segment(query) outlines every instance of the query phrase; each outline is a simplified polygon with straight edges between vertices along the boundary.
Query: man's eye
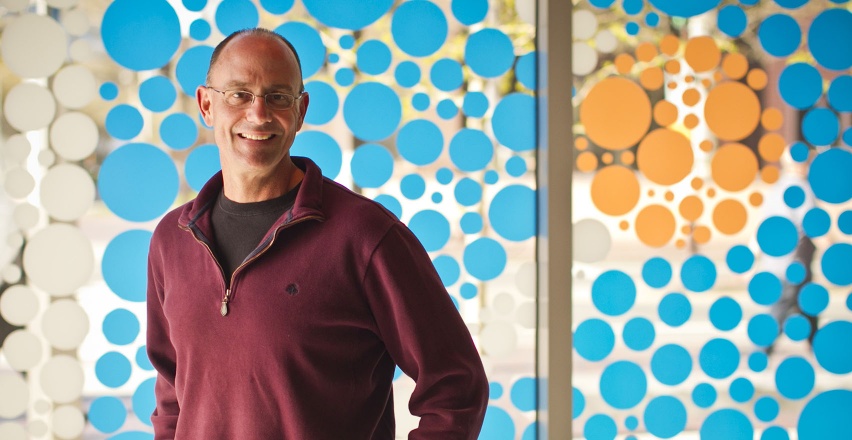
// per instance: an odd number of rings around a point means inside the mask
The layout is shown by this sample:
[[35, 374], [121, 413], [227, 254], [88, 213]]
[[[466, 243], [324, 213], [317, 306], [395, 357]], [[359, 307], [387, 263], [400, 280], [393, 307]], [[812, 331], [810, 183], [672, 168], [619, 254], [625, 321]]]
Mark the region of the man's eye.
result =
[[273, 103], [280, 104], [285, 104], [289, 102], [290, 96], [285, 94], [280, 94], [274, 93], [268, 95], [268, 100]]
[[251, 100], [251, 94], [248, 93], [243, 91], [233, 91], [230, 95], [230, 99], [245, 101]]

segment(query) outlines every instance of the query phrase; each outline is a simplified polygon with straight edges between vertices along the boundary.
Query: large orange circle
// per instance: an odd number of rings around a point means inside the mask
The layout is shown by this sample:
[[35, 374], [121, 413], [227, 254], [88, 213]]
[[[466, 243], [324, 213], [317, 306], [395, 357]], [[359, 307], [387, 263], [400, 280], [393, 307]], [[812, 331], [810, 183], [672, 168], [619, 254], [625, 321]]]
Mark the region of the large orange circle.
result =
[[579, 117], [586, 130], [586, 135], [596, 144], [611, 150], [621, 150], [635, 145], [644, 136], [651, 124], [651, 103], [645, 91], [634, 82], [624, 78], [616, 77], [610, 77], [599, 82], [592, 88], [580, 106]]
[[708, 126], [720, 139], [730, 141], [740, 140], [750, 135], [757, 127], [761, 117], [760, 101], [752, 89], [739, 82], [726, 82], [718, 85], [709, 91], [704, 106], [705, 119]]
[[714, 209], [712, 215], [713, 223], [718, 231], [727, 235], [736, 234], [744, 228], [747, 218], [747, 211], [740, 201], [732, 199], [726, 199], [718, 203]]
[[616, 216], [625, 214], [635, 207], [640, 197], [640, 186], [635, 174], [632, 170], [620, 165], [612, 165], [599, 170], [595, 175], [592, 181], [590, 190], [593, 203], [599, 210], [605, 214]]
[[676, 226], [675, 217], [666, 207], [659, 205], [650, 205], [643, 208], [637, 215], [635, 222], [635, 227], [638, 237], [644, 244], [654, 247], [661, 247], [668, 243], [674, 235]]
[[686, 61], [692, 68], [696, 72], [703, 72], [711, 70], [717, 67], [721, 59], [721, 53], [714, 39], [708, 36], [698, 36], [690, 39], [687, 43], [685, 48], [684, 57]]
[[753, 183], [758, 172], [758, 162], [753, 152], [747, 147], [738, 143], [730, 143], [718, 148], [711, 161], [711, 174], [715, 182], [723, 189], [733, 192], [743, 190]]
[[667, 128], [659, 128], [651, 132], [641, 141], [637, 150], [637, 164], [640, 171], [651, 181], [663, 185], [672, 185], [684, 179], [692, 170], [694, 159], [692, 148], [689, 139], [681, 133]]

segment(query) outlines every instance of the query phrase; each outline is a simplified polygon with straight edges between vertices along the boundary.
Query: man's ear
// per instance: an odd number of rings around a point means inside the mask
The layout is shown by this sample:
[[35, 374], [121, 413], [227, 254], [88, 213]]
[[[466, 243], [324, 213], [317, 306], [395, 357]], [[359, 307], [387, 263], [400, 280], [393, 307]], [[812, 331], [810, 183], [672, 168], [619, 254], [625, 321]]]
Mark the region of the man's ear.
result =
[[309, 104], [309, 95], [306, 91], [304, 93], [299, 101], [299, 117], [297, 131], [301, 130], [308, 108]]
[[208, 88], [204, 86], [198, 86], [196, 90], [196, 99], [199, 110], [204, 121], [206, 125], [213, 126], [213, 117], [210, 110], [211, 105], [211, 101]]

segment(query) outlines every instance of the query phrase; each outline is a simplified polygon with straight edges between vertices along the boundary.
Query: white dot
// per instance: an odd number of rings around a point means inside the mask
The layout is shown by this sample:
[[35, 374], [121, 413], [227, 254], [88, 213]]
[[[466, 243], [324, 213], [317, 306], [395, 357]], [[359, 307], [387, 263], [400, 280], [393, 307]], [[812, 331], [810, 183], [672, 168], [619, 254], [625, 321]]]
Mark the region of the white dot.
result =
[[27, 440], [27, 432], [25, 428], [21, 424], [14, 422], [7, 422], [5, 423], [0, 423], [0, 438], [7, 440]]
[[23, 246], [24, 242], [24, 239], [22, 234], [18, 232], [11, 232], [7, 237], [7, 244], [10, 248], [17, 249]]
[[573, 13], [572, 26], [573, 38], [580, 40], [586, 40], [592, 38], [597, 30], [598, 23], [594, 13], [588, 10], [578, 10]]
[[16, 205], [14, 212], [14, 218], [17, 227], [22, 230], [27, 230], [32, 228], [37, 225], [40, 217], [40, 213], [39, 209], [32, 205], [27, 203]]
[[82, 392], [84, 376], [82, 368], [78, 361], [66, 355], [57, 355], [46, 362], [41, 371], [40, 382], [42, 389], [48, 397], [57, 403], [69, 403], [77, 399], [81, 396]]
[[35, 181], [32, 175], [24, 168], [17, 166], [7, 171], [4, 183], [5, 190], [10, 197], [14, 199], [21, 199], [25, 198], [31, 193], [35, 186]]
[[573, 260], [585, 263], [592, 263], [601, 261], [607, 257], [611, 248], [611, 236], [607, 227], [599, 221], [594, 219], [583, 219], [573, 224]]
[[9, 334], [3, 344], [3, 352], [9, 364], [14, 370], [22, 372], [29, 370], [38, 364], [42, 358], [43, 354], [43, 347], [42, 342], [38, 336], [27, 330], [19, 329]]
[[69, 50], [69, 56], [73, 62], [82, 63], [88, 62], [93, 60], [95, 56], [92, 46], [87, 39], [78, 39], [71, 43]]
[[62, 439], [71, 439], [79, 437], [82, 433], [85, 426], [85, 419], [80, 409], [74, 406], [66, 405], [56, 408], [53, 414], [53, 431], [56, 436]]
[[42, 320], [42, 329], [47, 340], [53, 347], [63, 350], [69, 350], [77, 348], [82, 342], [88, 333], [89, 327], [89, 320], [87, 314], [80, 305], [76, 301], [68, 299], [54, 301], [48, 308], [45, 313]]
[[597, 67], [598, 59], [597, 52], [589, 45], [583, 42], [578, 42], [573, 44], [572, 48], [573, 72], [575, 75], [582, 76], [592, 72]]
[[0, 372], [0, 390], [4, 390], [0, 395], [0, 418], [12, 419], [16, 418], [25, 412], [29, 401], [29, 387], [20, 374], [13, 372]]
[[608, 29], [604, 29], [597, 33], [595, 37], [596, 49], [602, 53], [611, 53], [616, 50], [618, 43], [616, 36]]
[[29, 83], [20, 83], [12, 88], [9, 92], [4, 103], [4, 111], [6, 119], [12, 127], [22, 132], [40, 129], [48, 126], [53, 119], [56, 111], [56, 103], [50, 91], [40, 85]]
[[74, 6], [78, 4], [79, 0], [47, 0], [47, 5], [57, 9], [67, 9]]
[[515, 4], [515, 8], [519, 18], [524, 22], [531, 25], [535, 25], [537, 20], [536, 19], [536, 2], [533, 0], [516, 0]]
[[55, 96], [58, 102], [67, 108], [76, 109], [83, 107], [92, 101], [98, 93], [98, 86], [95, 78], [91, 71], [82, 65], [77, 64], [67, 66], [61, 69], [55, 76], [53, 80], [52, 87]]
[[90, 23], [85, 11], [81, 8], [76, 8], [71, 10], [64, 12], [60, 20], [67, 33], [72, 36], [78, 37], [86, 34], [90, 28]]
[[[10, 12], [21, 12], [29, 6], [29, 0], [0, 0], [0, 5], [6, 8]], [[1, 439], [5, 437], [0, 436]]]
[[81, 160], [91, 155], [96, 149], [99, 137], [98, 127], [91, 117], [79, 112], [67, 112], [58, 117], [51, 126], [49, 134], [51, 144], [55, 152], [64, 159], [71, 161]]
[[518, 324], [525, 328], [531, 329], [536, 328], [536, 302], [528, 301], [519, 305], [516, 312], [516, 320]]
[[505, 315], [511, 314], [515, 307], [515, 303], [514, 299], [511, 294], [503, 292], [498, 294], [495, 296], [493, 305], [495, 310], [498, 314]]
[[27, 325], [36, 315], [40, 309], [38, 297], [29, 287], [22, 285], [15, 285], [6, 289], [0, 297], [0, 315], [8, 322], [13, 325], [20, 326]]
[[55, 296], [63, 296], [71, 294], [88, 280], [91, 276], [94, 264], [94, 257], [91, 243], [78, 228], [67, 224], [56, 223], [38, 231], [30, 240], [25, 247], [23, 255], [24, 270], [28, 275], [32, 284]]
[[44, 399], [40, 399], [35, 402], [33, 407], [36, 413], [44, 415], [51, 411], [52, 407], [51, 403]]
[[95, 186], [89, 174], [79, 166], [67, 163], [58, 165], [50, 169], [44, 177], [41, 184], [40, 193], [42, 204], [49, 215], [58, 220], [67, 221], [75, 220], [83, 216], [94, 203], [95, 195]]
[[491, 309], [487, 308], [481, 308], [479, 311], [479, 319], [481, 323], [486, 323], [490, 322], [493, 318]]
[[27, 14], [12, 20], [6, 25], [0, 45], [0, 53], [6, 66], [14, 73], [23, 78], [39, 78], [51, 76], [61, 67], [66, 58], [68, 41], [66, 33], [56, 21], [47, 16], [32, 14]]
[[3, 269], [2, 276], [3, 281], [8, 284], [15, 284], [19, 282], [21, 278], [22, 274], [20, 267], [14, 264], [10, 264]]
[[21, 165], [25, 163], [31, 151], [31, 146], [29, 140], [23, 135], [18, 133], [9, 137], [4, 146], [4, 155], [7, 160], [14, 164]]
[[536, 263], [528, 262], [521, 265], [515, 275], [515, 283], [522, 295], [532, 298], [536, 296], [537, 290], [537, 271], [538, 269]]
[[39, 438], [43, 437], [48, 434], [49, 429], [47, 424], [41, 420], [37, 420], [30, 422], [28, 427], [30, 436], [34, 438]]
[[50, 167], [55, 163], [56, 159], [56, 154], [51, 150], [47, 149], [39, 152], [38, 157], [38, 161], [40, 165], [46, 168]]
[[517, 334], [512, 324], [504, 321], [492, 321], [484, 326], [480, 333], [480, 338], [483, 351], [493, 358], [503, 357], [511, 353], [516, 349], [517, 343]]

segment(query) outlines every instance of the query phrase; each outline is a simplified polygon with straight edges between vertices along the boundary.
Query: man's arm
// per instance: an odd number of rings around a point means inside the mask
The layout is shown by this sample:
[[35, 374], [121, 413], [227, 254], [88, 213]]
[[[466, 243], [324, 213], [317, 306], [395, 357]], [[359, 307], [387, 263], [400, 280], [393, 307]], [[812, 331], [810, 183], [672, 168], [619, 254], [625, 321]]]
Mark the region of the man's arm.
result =
[[165, 440], [174, 438], [180, 409], [174, 386], [176, 370], [176, 358], [175, 351], [170, 338], [169, 326], [164, 314], [162, 306], [163, 299], [162, 278], [159, 273], [162, 268], [154, 263], [154, 252], [153, 247], [149, 255], [147, 293], [147, 348], [148, 356], [157, 373], [155, 388], [156, 406], [151, 418], [154, 429], [155, 440]]
[[396, 224], [386, 235], [373, 253], [364, 281], [364, 287], [378, 325], [381, 337], [394, 360], [404, 373], [416, 381], [416, 385], [409, 404], [410, 413], [420, 417], [419, 427], [410, 433], [410, 439], [476, 439], [480, 431], [488, 400], [488, 383], [480, 358], [466, 326], [445, 289], [427, 253], [414, 235], [401, 224]]

